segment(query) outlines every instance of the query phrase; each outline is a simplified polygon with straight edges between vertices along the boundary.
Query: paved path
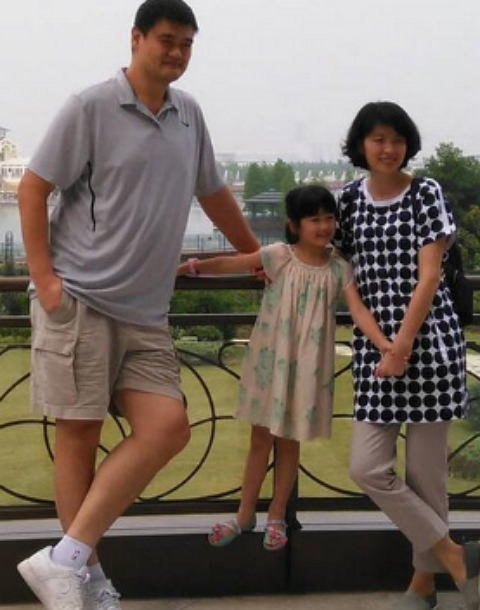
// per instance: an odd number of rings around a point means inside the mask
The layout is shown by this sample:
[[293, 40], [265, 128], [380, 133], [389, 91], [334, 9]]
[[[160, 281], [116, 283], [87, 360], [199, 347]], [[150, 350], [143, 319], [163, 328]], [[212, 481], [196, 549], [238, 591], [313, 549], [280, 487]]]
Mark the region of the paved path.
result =
[[[393, 603], [402, 596], [397, 593], [362, 593], [358, 594], [324, 594], [257, 596], [220, 598], [182, 599], [160, 599], [144, 601], [122, 601], [122, 610], [274, 610], [390, 610]], [[439, 610], [464, 610], [458, 594], [454, 592], [441, 592], [439, 596]], [[1, 610], [40, 610], [41, 605], [16, 605], [14, 606], [0, 606]]]

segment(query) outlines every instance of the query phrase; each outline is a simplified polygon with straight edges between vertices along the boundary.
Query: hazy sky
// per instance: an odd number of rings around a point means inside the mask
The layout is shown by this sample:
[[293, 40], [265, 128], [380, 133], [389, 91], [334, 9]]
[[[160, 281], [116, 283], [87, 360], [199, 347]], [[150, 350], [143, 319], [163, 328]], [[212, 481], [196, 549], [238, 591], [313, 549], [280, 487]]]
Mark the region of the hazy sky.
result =
[[[416, 121], [423, 136], [423, 155], [431, 155], [439, 142], [451, 141], [469, 154], [480, 154], [480, 0], [189, 0], [200, 25], [189, 70], [177, 85], [194, 94], [203, 108], [217, 152], [299, 159], [336, 159], [347, 128], [360, 106], [371, 100], [389, 99], [402, 104]], [[70, 93], [111, 76], [119, 67], [128, 65], [130, 54], [130, 29], [139, 0], [0, 0], [2, 64], [0, 98], [0, 125], [11, 130], [9, 137], [18, 143], [22, 156], [30, 156], [60, 104]]]

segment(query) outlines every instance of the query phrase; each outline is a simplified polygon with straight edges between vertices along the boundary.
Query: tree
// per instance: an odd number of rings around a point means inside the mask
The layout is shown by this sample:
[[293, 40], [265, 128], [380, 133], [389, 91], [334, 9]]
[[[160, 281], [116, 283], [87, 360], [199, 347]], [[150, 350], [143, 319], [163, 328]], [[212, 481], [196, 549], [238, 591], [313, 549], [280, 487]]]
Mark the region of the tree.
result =
[[461, 149], [450, 143], [442, 143], [437, 147], [435, 155], [428, 159], [425, 165], [425, 174], [435, 179], [441, 184], [445, 194], [449, 201], [459, 230], [459, 242], [462, 252], [465, 267], [467, 271], [471, 272], [480, 268], [480, 161], [470, 156], [465, 156]]
[[459, 225], [463, 225], [464, 218], [471, 208], [480, 203], [480, 162], [472, 156], [465, 156], [461, 149], [450, 143], [441, 143], [436, 150], [436, 154], [427, 160], [425, 165], [426, 175], [433, 177], [440, 183], [449, 200]]
[[277, 159], [276, 163], [272, 166], [265, 164], [260, 165], [256, 163], [249, 164], [245, 180], [244, 195], [245, 200], [270, 190], [276, 191], [284, 194], [296, 186], [295, 175], [292, 167], [287, 163], [281, 159]]
[[269, 186], [275, 190], [284, 194], [296, 186], [295, 176], [292, 167], [281, 159], [278, 159], [272, 168], [270, 175]]
[[266, 166], [260, 167], [256, 162], [249, 165], [245, 179], [244, 194], [244, 199], [249, 199], [269, 189], [268, 173], [265, 169]]

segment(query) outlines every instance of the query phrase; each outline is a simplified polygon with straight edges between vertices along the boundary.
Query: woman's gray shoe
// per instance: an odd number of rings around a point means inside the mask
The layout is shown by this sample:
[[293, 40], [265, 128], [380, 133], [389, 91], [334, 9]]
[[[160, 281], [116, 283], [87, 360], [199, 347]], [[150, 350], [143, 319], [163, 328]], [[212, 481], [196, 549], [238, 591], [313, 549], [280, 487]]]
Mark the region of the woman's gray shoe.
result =
[[409, 590], [404, 595], [399, 602], [398, 602], [393, 606], [392, 610], [438, 610], [437, 597], [435, 592], [426, 598], [420, 596], [414, 592]]
[[467, 580], [463, 583], [456, 583], [458, 589], [462, 595], [465, 602], [467, 610], [480, 610], [479, 578], [480, 570], [480, 541], [474, 541], [472, 542], [468, 542], [463, 545], [465, 562], [467, 574]]

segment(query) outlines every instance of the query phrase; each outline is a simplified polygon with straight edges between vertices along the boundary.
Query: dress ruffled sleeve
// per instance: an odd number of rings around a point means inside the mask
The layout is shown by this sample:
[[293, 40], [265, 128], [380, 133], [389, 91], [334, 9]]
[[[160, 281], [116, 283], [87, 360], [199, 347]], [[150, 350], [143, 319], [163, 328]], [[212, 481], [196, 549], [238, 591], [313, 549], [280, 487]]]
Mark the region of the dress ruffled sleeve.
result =
[[291, 252], [290, 248], [287, 244], [278, 242], [261, 248], [261, 256], [264, 269], [267, 276], [271, 281], [274, 281], [286, 263], [287, 264], [291, 259]]

